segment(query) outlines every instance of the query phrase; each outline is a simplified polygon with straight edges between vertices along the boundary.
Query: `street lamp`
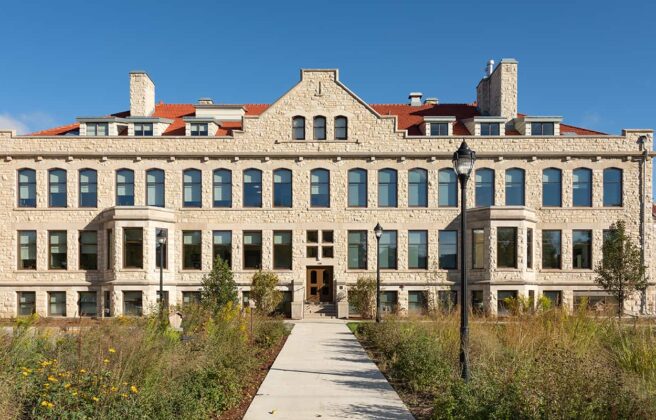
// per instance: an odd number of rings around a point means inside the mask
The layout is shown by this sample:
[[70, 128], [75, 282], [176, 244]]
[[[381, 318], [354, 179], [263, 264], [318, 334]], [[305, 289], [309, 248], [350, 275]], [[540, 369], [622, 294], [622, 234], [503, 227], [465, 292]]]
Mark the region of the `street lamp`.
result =
[[164, 304], [163, 277], [163, 266], [164, 250], [164, 246], [167, 241], [167, 236], [164, 229], [160, 229], [157, 235], [157, 242], [159, 245], [159, 266], [160, 270], [159, 287], [159, 296], [160, 310], [160, 314], [164, 314]]
[[377, 243], [377, 259], [376, 257], [377, 265], [377, 269], [376, 278], [377, 282], [376, 287], [376, 322], [379, 323], [380, 321], [380, 314], [381, 310], [380, 303], [380, 239], [383, 232], [383, 227], [378, 222], [374, 229], [375, 234]]
[[461, 292], [461, 300], [460, 353], [460, 358], [461, 376], [465, 381], [469, 381], [468, 344], [468, 304], [466, 268], [466, 249], [466, 186], [475, 163], [476, 157], [475, 152], [471, 150], [464, 140], [459, 148], [453, 155], [452, 161], [454, 169], [459, 179], [461, 191], [461, 212], [460, 216], [461, 224], [460, 256]]

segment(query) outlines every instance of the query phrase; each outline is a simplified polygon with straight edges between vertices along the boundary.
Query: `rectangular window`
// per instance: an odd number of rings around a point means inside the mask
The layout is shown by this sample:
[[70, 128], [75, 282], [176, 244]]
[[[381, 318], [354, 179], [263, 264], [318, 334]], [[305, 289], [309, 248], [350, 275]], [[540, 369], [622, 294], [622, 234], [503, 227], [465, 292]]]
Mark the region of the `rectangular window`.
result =
[[79, 252], [79, 264], [81, 270], [97, 270], [98, 266], [98, 235], [97, 231], [80, 231], [79, 241], [80, 245]]
[[472, 306], [472, 312], [476, 314], [483, 314], [485, 309], [484, 304], [484, 295], [482, 290], [474, 290], [471, 292]]
[[143, 310], [142, 291], [123, 291], [123, 314], [127, 316], [140, 316], [143, 314]]
[[545, 291], [547, 290], [543, 291], [543, 296], [550, 301], [552, 307], [559, 307], [561, 306], [562, 298], [562, 292], [560, 291]]
[[35, 292], [18, 292], [18, 316], [28, 316], [34, 314], [36, 311], [36, 296]]
[[244, 269], [260, 269], [262, 261], [262, 236], [261, 231], [245, 231], [243, 238], [243, 253]]
[[380, 269], [397, 269], [397, 231], [384, 231], [380, 239], [380, 252], [379, 256], [380, 260]]
[[439, 268], [444, 269], [457, 269], [457, 254], [458, 232], [454, 230], [439, 230], [438, 242]]
[[18, 256], [19, 254], [18, 267], [19, 270], [36, 270], [36, 262], [37, 238], [36, 231], [18, 231]]
[[135, 123], [134, 126], [134, 135], [137, 136], [153, 136], [153, 123]]
[[57, 169], [53, 169], [48, 172], [49, 200], [49, 207], [59, 207], [63, 208], [67, 207], [67, 173], [65, 170]]
[[353, 169], [348, 172], [348, 207], [367, 207], [367, 171], [363, 169]]
[[[306, 232], [306, 242], [309, 244], [318, 244], [319, 240], [319, 231], [315, 230], [310, 230]], [[308, 245], [306, 250], [308, 258], [318, 258], [318, 246], [312, 245], [313, 246]]]
[[408, 268], [413, 269], [428, 269], [428, 232], [424, 230], [418, 231], [408, 231]]
[[273, 265], [274, 269], [281, 269], [292, 270], [292, 231], [274, 231], [273, 238]]
[[67, 270], [67, 235], [66, 231], [48, 231], [49, 241], [49, 269], [60, 270]]
[[533, 229], [529, 228], [528, 227], [527, 232], [526, 253], [527, 268], [532, 269], [533, 267]]
[[591, 252], [592, 248], [592, 230], [573, 230], [573, 269], [592, 269], [592, 264]]
[[123, 264], [124, 268], [143, 268], [143, 232], [142, 228], [123, 228], [123, 245], [124, 249], [123, 256]]
[[387, 207], [397, 207], [398, 199], [397, 171], [392, 169], [383, 169], [378, 172], [378, 206], [382, 208]]
[[86, 123], [87, 135], [88, 136], [107, 136], [108, 134], [108, 123]]
[[363, 231], [348, 231], [348, 269], [367, 269], [367, 231], [361, 230]]
[[554, 136], [554, 122], [531, 122], [531, 136], [539, 136], [541, 135], [546, 136]]
[[199, 291], [188, 291], [186, 292], [182, 292], [183, 304], [184, 305], [192, 305], [199, 304], [201, 301], [201, 292]]
[[183, 269], [188, 269], [201, 270], [202, 241], [201, 231], [183, 231]]
[[450, 312], [456, 307], [457, 303], [457, 291], [451, 290], [439, 290], [438, 293], [438, 301], [439, 307], [442, 311], [446, 312]]
[[333, 258], [334, 256], [334, 250], [333, 246], [323, 246], [321, 247], [322, 251], [322, 258]]
[[397, 305], [398, 299], [398, 295], [396, 291], [382, 291], [380, 296], [381, 310], [382, 313], [392, 314], [396, 312]]
[[561, 269], [561, 230], [542, 230], [542, 269]]
[[106, 269], [110, 271], [113, 267], [114, 261], [114, 252], [113, 233], [112, 229], [107, 229], [106, 232]]
[[448, 123], [430, 123], [430, 136], [448, 136]]
[[517, 268], [517, 228], [513, 227], [497, 227], [497, 267], [502, 268]]
[[[168, 229], [162, 228], [155, 228], [155, 237], [156, 241], [155, 250], [156, 268], [168, 269]], [[160, 244], [158, 239], [161, 237], [165, 238], [164, 243]]]
[[206, 123], [192, 123], [191, 122], [190, 127], [191, 136], [208, 136], [208, 124]]
[[509, 315], [509, 303], [505, 300], [516, 299], [517, 297], [517, 291], [513, 290], [505, 291], [501, 290], [497, 292], [497, 315]]
[[89, 169], [84, 169], [79, 172], [79, 207], [90, 207], [92, 208], [97, 206], [97, 171]]
[[226, 261], [229, 267], [232, 267], [231, 257], [232, 255], [232, 231], [213, 231], [213, 263], [215, 263], [217, 258], [221, 258], [223, 261]]
[[48, 309], [48, 316], [57, 316], [66, 317], [66, 292], [49, 292], [48, 295], [49, 302]]
[[483, 136], [499, 136], [500, 134], [500, 124], [498, 123], [480, 123], [480, 135]]
[[408, 310], [409, 314], [424, 314], [427, 310], [427, 303], [425, 293], [424, 291], [408, 291]]
[[93, 317], [97, 316], [98, 312], [97, 301], [97, 292], [93, 291], [91, 292], [79, 292], [78, 297], [78, 311], [80, 316], [89, 316]]
[[473, 229], [472, 232], [472, 268], [477, 269], [484, 269], [485, 260], [485, 244], [484, 229]]
[[31, 169], [23, 169], [18, 171], [18, 207], [36, 207], [36, 172]]

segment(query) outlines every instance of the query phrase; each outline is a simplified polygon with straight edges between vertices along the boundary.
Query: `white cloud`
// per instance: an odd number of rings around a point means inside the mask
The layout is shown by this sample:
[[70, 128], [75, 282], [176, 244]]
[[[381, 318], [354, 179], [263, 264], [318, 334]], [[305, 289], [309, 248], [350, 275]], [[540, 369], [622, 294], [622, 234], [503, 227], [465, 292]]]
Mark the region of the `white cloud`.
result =
[[0, 129], [7, 129], [16, 130], [17, 134], [25, 134], [52, 126], [55, 120], [49, 115], [42, 112], [33, 112], [31, 113], [27, 113], [16, 115], [12, 115], [8, 113], [0, 113]]

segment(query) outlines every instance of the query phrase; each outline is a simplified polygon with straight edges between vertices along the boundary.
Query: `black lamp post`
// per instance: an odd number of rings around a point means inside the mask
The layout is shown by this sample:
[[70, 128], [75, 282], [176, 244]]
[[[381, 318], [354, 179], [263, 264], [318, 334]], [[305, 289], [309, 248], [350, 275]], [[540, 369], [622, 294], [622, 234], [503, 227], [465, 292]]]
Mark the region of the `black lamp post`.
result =
[[167, 241], [167, 237], [162, 228], [157, 235], [157, 242], [159, 246], [159, 266], [160, 270], [159, 285], [159, 296], [160, 310], [160, 314], [164, 314], [164, 305], [163, 274], [163, 268], [164, 246]]
[[452, 163], [459, 180], [461, 191], [461, 215], [460, 213], [461, 225], [460, 255], [461, 293], [460, 303], [461, 315], [460, 338], [460, 358], [461, 376], [465, 381], [469, 381], [468, 346], [468, 301], [467, 288], [466, 265], [466, 196], [466, 186], [475, 163], [476, 158], [475, 152], [471, 150], [464, 140], [458, 149], [453, 155]]
[[376, 260], [377, 264], [376, 282], [377, 280], [376, 289], [376, 322], [379, 323], [380, 321], [380, 314], [381, 310], [380, 303], [381, 305], [380, 298], [380, 239], [383, 232], [383, 227], [378, 222], [374, 229], [375, 234], [377, 243], [377, 256]]

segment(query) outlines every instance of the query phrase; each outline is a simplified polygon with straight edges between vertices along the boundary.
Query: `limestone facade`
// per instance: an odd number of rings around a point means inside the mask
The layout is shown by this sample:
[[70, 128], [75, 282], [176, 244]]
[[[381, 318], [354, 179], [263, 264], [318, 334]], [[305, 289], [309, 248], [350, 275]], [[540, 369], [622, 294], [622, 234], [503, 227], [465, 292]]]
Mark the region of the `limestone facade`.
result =
[[[600, 261], [603, 233], [613, 222], [623, 218], [638, 242], [643, 215], [646, 265], [653, 266], [654, 227], [651, 214], [652, 160], [652, 130], [624, 130], [621, 135], [589, 134], [565, 135], [561, 126], [553, 136], [515, 135], [481, 136], [478, 126], [465, 136], [451, 127], [448, 136], [412, 135], [398, 115], [384, 113], [360, 99], [339, 81], [337, 70], [302, 70], [300, 82], [258, 115], [243, 115], [241, 124], [224, 135], [224, 125], [218, 118], [208, 136], [189, 137], [189, 121], [181, 121], [182, 135], [160, 135], [135, 137], [133, 128], [123, 135], [96, 136], [39, 134], [21, 137], [10, 131], [0, 131], [0, 240], [0, 316], [16, 317], [22, 292], [35, 292], [35, 311], [44, 317], [52, 314], [52, 292], [64, 292], [67, 317], [79, 315], [80, 292], [96, 292], [97, 315], [121, 315], [126, 310], [128, 291], [140, 292], [143, 312], [155, 306], [159, 281], [156, 247], [156, 229], [167, 229], [167, 266], [162, 272], [170, 303], [183, 303], [183, 293], [198, 291], [202, 277], [212, 268], [213, 231], [231, 231], [232, 267], [242, 296], [249, 290], [254, 269], [244, 269], [244, 232], [261, 231], [261, 269], [274, 271], [280, 276], [280, 288], [297, 309], [307, 299], [308, 267], [333, 267], [331, 302], [348, 297], [348, 289], [361, 275], [375, 276], [377, 254], [373, 227], [379, 222], [386, 231], [397, 231], [397, 268], [382, 270], [382, 290], [394, 292], [398, 311], [408, 311], [410, 292], [458, 291], [459, 270], [439, 268], [439, 231], [459, 229], [459, 207], [439, 207], [439, 170], [452, 168], [451, 156], [464, 139], [479, 156], [474, 169], [494, 169], [493, 205], [475, 209], [475, 175], [468, 182], [468, 243], [472, 244], [472, 229], [484, 229], [484, 255], [482, 268], [472, 268], [471, 246], [466, 264], [470, 277], [470, 290], [480, 293], [486, 310], [495, 315], [501, 290], [537, 298], [545, 291], [560, 291], [563, 305], [573, 307], [575, 296], [598, 293], [592, 269], [573, 268], [573, 230], [592, 230], [592, 268]], [[517, 114], [517, 62], [502, 61], [492, 76], [479, 83], [479, 101], [490, 101], [484, 114], [501, 116], [511, 129]], [[157, 124], [168, 123], [150, 109], [154, 104], [154, 86], [147, 74], [134, 73], [130, 91], [132, 117], [158, 117]], [[124, 228], [143, 228], [143, 268], [124, 268]], [[516, 227], [516, 268], [497, 267], [497, 228]], [[542, 269], [542, 230], [562, 231], [561, 269]], [[562, 170], [562, 206], [542, 206], [543, 169], [556, 168]], [[573, 170], [582, 167], [592, 170], [592, 206], [573, 207]], [[273, 171], [282, 168], [292, 171], [292, 208], [273, 206]], [[367, 171], [367, 207], [348, 206], [348, 170], [357, 168]], [[330, 207], [311, 207], [311, 170], [319, 168], [329, 170]], [[213, 170], [227, 169], [232, 172], [231, 208], [213, 207]], [[348, 268], [348, 231], [367, 231], [366, 269]], [[379, 170], [387, 168], [397, 170], [398, 206], [379, 207]], [[165, 171], [164, 208], [146, 205], [146, 171], [155, 168]], [[273, 241], [276, 231], [292, 232], [292, 269], [274, 269]], [[427, 170], [427, 207], [409, 206], [409, 170], [416, 168]], [[622, 206], [604, 207], [604, 169], [622, 169]], [[427, 268], [409, 269], [409, 231], [427, 231]], [[517, 168], [524, 170], [524, 206], [506, 206], [506, 169]], [[97, 231], [97, 270], [81, 270], [79, 231]], [[183, 170], [201, 170], [201, 207], [183, 206]], [[66, 170], [66, 208], [49, 207], [49, 170], [58, 168]], [[97, 170], [97, 206], [79, 207], [80, 169]], [[49, 269], [49, 231], [66, 231], [66, 269]], [[19, 207], [19, 169], [30, 168], [36, 173], [36, 207]], [[134, 172], [134, 206], [117, 206], [116, 170], [127, 168]], [[198, 267], [183, 269], [183, 232], [200, 231], [202, 252]], [[261, 208], [244, 207], [244, 170], [261, 170]], [[36, 231], [36, 269], [19, 269], [21, 231]], [[333, 256], [308, 257], [308, 231], [332, 231], [333, 241], [317, 245], [332, 247]], [[656, 278], [650, 270], [645, 312], [656, 310]], [[325, 116], [327, 140], [313, 140], [314, 116]], [[304, 115], [306, 140], [293, 140], [291, 120]], [[348, 117], [347, 140], [335, 140], [335, 117]], [[532, 229], [532, 263], [529, 267], [527, 232]], [[626, 308], [634, 314], [640, 310], [638, 296]], [[644, 183], [639, 182], [644, 163]]]

